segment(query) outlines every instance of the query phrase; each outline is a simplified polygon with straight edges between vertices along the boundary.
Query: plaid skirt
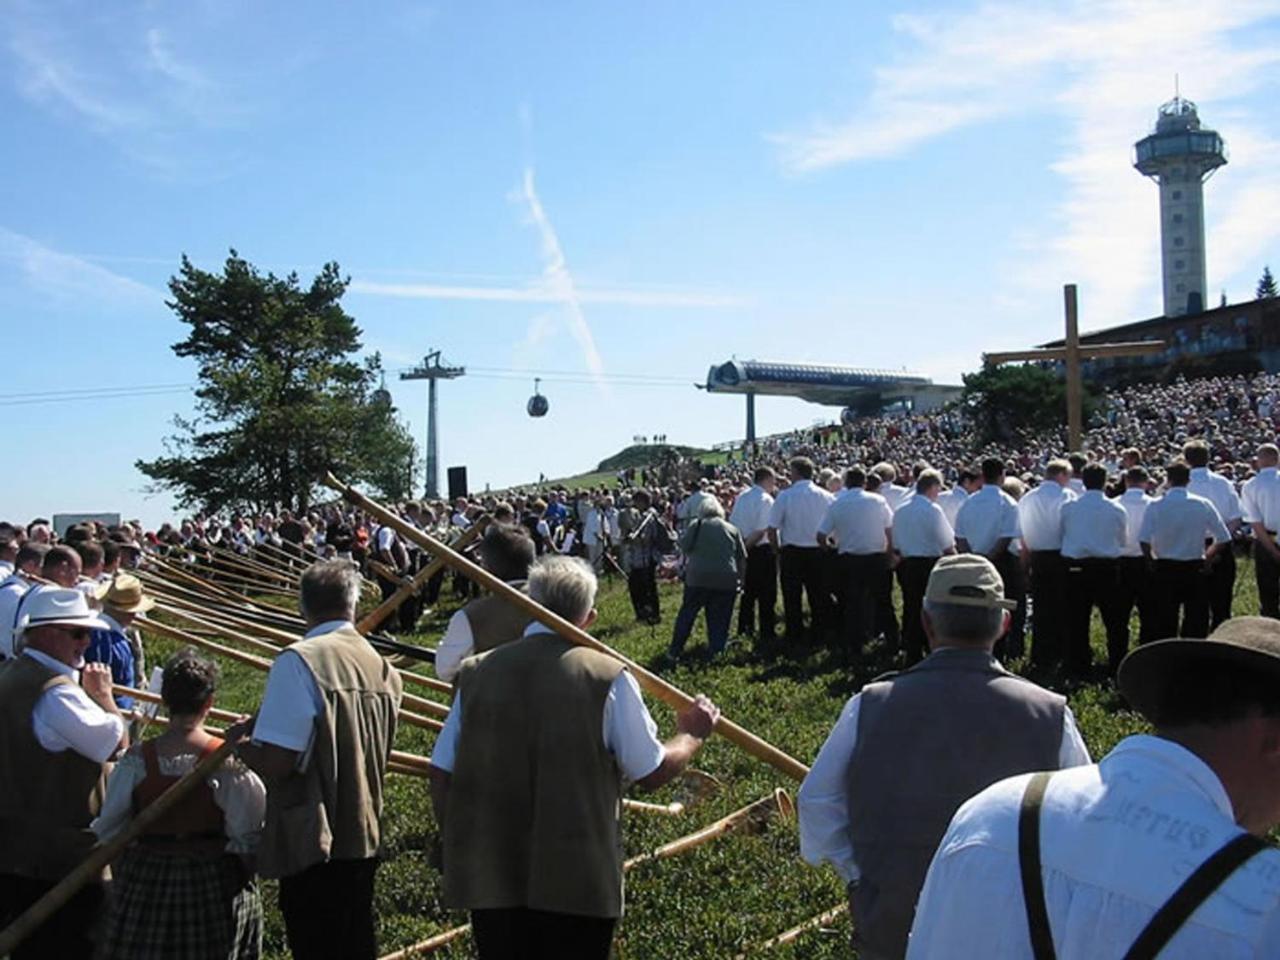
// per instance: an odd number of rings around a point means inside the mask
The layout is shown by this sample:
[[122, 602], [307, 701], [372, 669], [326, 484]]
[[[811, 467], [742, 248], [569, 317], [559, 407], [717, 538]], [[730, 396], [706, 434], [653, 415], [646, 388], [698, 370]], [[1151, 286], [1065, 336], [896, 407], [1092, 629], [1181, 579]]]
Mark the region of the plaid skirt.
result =
[[160, 853], [135, 845], [125, 852], [114, 866], [108, 919], [99, 956], [103, 960], [254, 960], [261, 954], [263, 914], [257, 883], [247, 877], [238, 859], [229, 855], [214, 860]]

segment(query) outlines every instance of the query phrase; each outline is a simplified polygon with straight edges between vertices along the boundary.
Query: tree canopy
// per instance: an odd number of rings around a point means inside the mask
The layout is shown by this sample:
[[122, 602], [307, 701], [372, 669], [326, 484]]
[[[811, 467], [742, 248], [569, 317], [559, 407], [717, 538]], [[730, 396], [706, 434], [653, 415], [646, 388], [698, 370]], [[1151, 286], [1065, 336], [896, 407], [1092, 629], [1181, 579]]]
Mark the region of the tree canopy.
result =
[[1264, 269], [1263, 273], [1259, 280], [1256, 291], [1256, 299], [1272, 299], [1277, 297], [1280, 293], [1277, 288], [1277, 284], [1268, 264]]
[[[963, 376], [964, 389], [960, 402], [969, 413], [984, 441], [1007, 443], [1027, 432], [1042, 432], [1064, 428], [1066, 421], [1066, 382], [1059, 373], [1036, 364], [1013, 364], [987, 368]], [[1086, 422], [1097, 405], [1097, 399], [1090, 385], [1085, 383], [1083, 395], [1083, 413]]]
[[172, 346], [176, 354], [197, 361], [199, 382], [195, 418], [175, 417], [176, 434], [167, 439], [165, 456], [136, 463], [157, 489], [172, 491], [183, 506], [216, 509], [306, 509], [319, 479], [327, 469], [348, 480], [369, 483], [380, 495], [394, 499], [409, 496], [415, 457], [414, 442], [384, 396], [375, 396], [382, 368], [379, 355], [359, 359], [361, 330], [339, 304], [350, 280], [341, 277], [337, 263], [327, 263], [305, 289], [294, 272], [283, 278], [261, 273], [232, 249], [220, 274], [197, 269], [184, 254], [178, 274], [170, 279], [168, 305], [188, 329], [187, 338]]

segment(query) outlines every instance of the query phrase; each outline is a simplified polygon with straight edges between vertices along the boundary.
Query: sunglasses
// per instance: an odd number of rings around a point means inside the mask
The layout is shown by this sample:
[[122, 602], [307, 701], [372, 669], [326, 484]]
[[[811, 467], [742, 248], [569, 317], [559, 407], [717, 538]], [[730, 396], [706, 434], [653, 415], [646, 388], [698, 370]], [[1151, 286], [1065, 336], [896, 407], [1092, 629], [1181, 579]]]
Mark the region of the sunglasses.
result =
[[90, 629], [83, 627], [73, 627], [57, 626], [54, 628], [76, 640], [83, 640], [90, 638]]

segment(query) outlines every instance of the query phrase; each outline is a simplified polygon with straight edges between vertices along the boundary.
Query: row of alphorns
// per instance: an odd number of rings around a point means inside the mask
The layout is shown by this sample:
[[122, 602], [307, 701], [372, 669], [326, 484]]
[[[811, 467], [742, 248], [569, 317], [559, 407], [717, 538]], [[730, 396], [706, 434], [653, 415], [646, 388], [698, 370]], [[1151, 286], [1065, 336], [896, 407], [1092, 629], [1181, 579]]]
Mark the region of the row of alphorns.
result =
[[[153, 569], [139, 572], [158, 600], [156, 610], [194, 625], [187, 631], [149, 618], [135, 621], [144, 630], [224, 656], [266, 672], [273, 662], [257, 654], [275, 655], [301, 637], [305, 627], [293, 612], [256, 595], [253, 599], [156, 557]], [[446, 565], [519, 608], [570, 642], [595, 649], [626, 664], [646, 692], [677, 710], [687, 709], [694, 702], [689, 695], [611, 648], [470, 561], [461, 550], [480, 533], [483, 524], [473, 525], [452, 544], [440, 543], [330, 474], [324, 482], [348, 501], [436, 557], [356, 626], [367, 635]], [[10, 952], [184, 796], [223, 764], [237, 745], [229, 740], [176, 782], [114, 838], [95, 847], [90, 856], [0, 933], [0, 957]], [[626, 863], [627, 870], [642, 862], [672, 856], [753, 824], [767, 822], [770, 810], [788, 817], [793, 812], [789, 796], [780, 790], [689, 835]], [[795, 780], [802, 780], [808, 767], [721, 715], [714, 728], [721, 736]], [[405, 692], [399, 719], [409, 725], [438, 731], [449, 708], [440, 702]], [[420, 956], [466, 934], [469, 928], [463, 925], [383, 959]], [[389, 768], [395, 772], [422, 776], [429, 765], [425, 757], [394, 751]], [[406, 684], [443, 693], [452, 689], [444, 682], [402, 669], [399, 673]], [[258, 652], [253, 653], [209, 639], [212, 634]], [[646, 803], [637, 808], [672, 813], [671, 807]], [[823, 921], [825, 913], [798, 928]], [[244, 570], [249, 584], [262, 584], [261, 578], [251, 579]], [[231, 716], [220, 710], [219, 720]], [[294, 583], [276, 578], [276, 584]]]

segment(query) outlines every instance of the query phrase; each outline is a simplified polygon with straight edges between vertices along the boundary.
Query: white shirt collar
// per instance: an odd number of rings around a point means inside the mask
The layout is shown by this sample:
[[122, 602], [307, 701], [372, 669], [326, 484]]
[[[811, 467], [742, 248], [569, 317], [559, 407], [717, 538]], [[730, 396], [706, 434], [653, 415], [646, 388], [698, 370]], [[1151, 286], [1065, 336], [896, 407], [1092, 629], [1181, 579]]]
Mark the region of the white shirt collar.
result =
[[26, 646], [22, 652], [48, 668], [62, 675], [74, 678], [77, 673], [76, 669], [42, 652]]
[[350, 621], [342, 619], [323, 622], [313, 627], [305, 634], [303, 639], [309, 639], [331, 633], [344, 628], [348, 628], [355, 629], [354, 624]]
[[1191, 468], [1190, 475], [1194, 478], [1202, 477], [1208, 475], [1210, 471], [1207, 467], [1195, 467]]
[[1193, 752], [1171, 740], [1149, 734], [1138, 734], [1126, 738], [1117, 745], [1108, 756], [1133, 753], [1141, 754], [1151, 761], [1172, 770], [1193, 783], [1227, 818], [1235, 819], [1232, 803], [1225, 789], [1213, 769]]
[[524, 630], [523, 636], [530, 636], [540, 634], [553, 634], [557, 632], [552, 628], [534, 619]]

